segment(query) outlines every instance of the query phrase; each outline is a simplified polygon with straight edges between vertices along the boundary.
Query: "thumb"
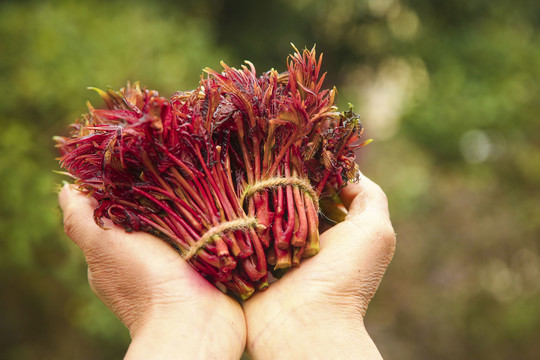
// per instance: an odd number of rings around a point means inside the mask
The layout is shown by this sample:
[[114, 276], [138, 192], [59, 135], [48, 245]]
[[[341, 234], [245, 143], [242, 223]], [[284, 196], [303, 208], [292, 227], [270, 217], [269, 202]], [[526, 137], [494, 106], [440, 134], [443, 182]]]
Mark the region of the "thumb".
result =
[[348, 212], [344, 221], [336, 225], [323, 234], [321, 240], [321, 251], [326, 247], [339, 254], [352, 253], [359, 255], [364, 258], [379, 259], [385, 259], [386, 266], [390, 261], [395, 249], [396, 236], [390, 220], [387, 197], [381, 188], [368, 178], [362, 175], [361, 180], [356, 184], [350, 183], [340, 191], [341, 200]]
[[[393, 233], [393, 229], [391, 225], [387, 198], [381, 187], [367, 177], [363, 175], [357, 184], [351, 183], [341, 190], [340, 197], [349, 214], [345, 219], [351, 221], [363, 226], [373, 225], [373, 227], [378, 227], [384, 224], [385, 227], [389, 227], [389, 231]], [[372, 223], [370, 218], [377, 218], [379, 221]]]
[[70, 239], [80, 247], [88, 261], [93, 259], [98, 255], [102, 257], [108, 255], [116, 258], [129, 257], [133, 260], [140, 258], [158, 258], [162, 260], [177, 262], [180, 258], [175, 250], [165, 242], [147, 233], [141, 232], [128, 233], [121, 227], [113, 224], [111, 220], [103, 219], [109, 227], [103, 228], [97, 225], [93, 218], [93, 213], [98, 204], [96, 200], [83, 194], [71, 186], [66, 184], [59, 194], [59, 203], [63, 213], [64, 231]]
[[85, 196], [74, 188], [72, 185], [65, 185], [61, 190], [59, 194], [59, 204], [63, 213], [63, 218], [64, 230], [68, 237], [71, 239], [85, 252], [94, 247], [97, 239], [106, 236], [106, 231], [99, 227], [93, 220], [93, 211], [98, 205], [96, 200], [90, 197]]
[[[361, 180], [356, 184], [349, 184], [341, 191], [340, 196], [343, 203], [349, 212], [344, 223], [348, 226], [354, 225], [355, 230], [349, 235], [349, 244], [346, 241], [342, 242], [343, 246], [352, 246], [353, 250], [357, 245], [362, 247], [361, 251], [366, 252], [374, 258], [386, 258], [386, 266], [390, 261], [395, 250], [396, 236], [390, 218], [387, 198], [381, 187], [367, 177], [362, 175]], [[360, 240], [368, 239], [367, 244]]]

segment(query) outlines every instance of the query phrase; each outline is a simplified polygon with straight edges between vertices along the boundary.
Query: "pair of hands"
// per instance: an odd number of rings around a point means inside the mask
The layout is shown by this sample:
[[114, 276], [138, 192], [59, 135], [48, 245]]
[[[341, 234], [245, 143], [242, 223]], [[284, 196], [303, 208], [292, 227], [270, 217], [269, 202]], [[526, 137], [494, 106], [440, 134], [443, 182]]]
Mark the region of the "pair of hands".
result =
[[145, 233], [127, 233], [121, 228], [111, 225], [109, 230], [103, 230], [94, 223], [92, 214], [97, 203], [67, 185], [60, 191], [59, 202], [64, 214], [65, 233], [82, 249], [88, 265], [88, 279], [93, 290], [127, 327], [132, 339], [125, 359], [239, 359], [245, 350], [254, 359], [293, 359], [344, 358], [381, 359], [380, 354], [365, 329], [363, 319], [367, 308], [393, 255], [395, 244], [395, 236], [389, 217], [386, 196], [377, 184], [363, 176], [358, 184], [350, 184], [342, 190], [340, 196], [349, 213], [345, 221], [329, 229], [321, 235], [320, 253], [314, 257], [303, 261], [300, 267], [289, 272], [265, 291], [254, 295], [242, 304], [222, 293], [206, 280], [163, 241]]

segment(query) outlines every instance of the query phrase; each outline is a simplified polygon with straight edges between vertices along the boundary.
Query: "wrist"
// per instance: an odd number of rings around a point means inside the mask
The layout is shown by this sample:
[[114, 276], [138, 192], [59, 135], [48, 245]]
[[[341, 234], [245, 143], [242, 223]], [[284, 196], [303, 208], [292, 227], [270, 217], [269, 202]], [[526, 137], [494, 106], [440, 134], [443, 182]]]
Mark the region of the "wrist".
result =
[[291, 332], [285, 332], [286, 337], [277, 337], [273, 339], [267, 339], [248, 349], [249, 354], [255, 359], [330, 359], [334, 358], [339, 359], [382, 359], [381, 355], [365, 329], [351, 329], [341, 325], [331, 326], [321, 323], [318, 327], [306, 326]]
[[[125, 358], [129, 360], [148, 359], [239, 359], [244, 349], [245, 343], [245, 334], [237, 331], [239, 327], [228, 313], [220, 313], [219, 309], [206, 308], [202, 309], [195, 309], [177, 314], [166, 314], [150, 318], [134, 332], [131, 332], [132, 340]], [[198, 314], [195, 318], [192, 314]]]
[[280, 310], [274, 309], [267, 321], [258, 322], [259, 319], [250, 317], [247, 308], [248, 329], [247, 350], [251, 357], [256, 360], [263, 359], [326, 359], [330, 358], [351, 359], [383, 359], [365, 328], [361, 317], [349, 317], [345, 314], [333, 314], [320, 308], [317, 312], [306, 312], [303, 307], [286, 309], [286, 306], [280, 306]]

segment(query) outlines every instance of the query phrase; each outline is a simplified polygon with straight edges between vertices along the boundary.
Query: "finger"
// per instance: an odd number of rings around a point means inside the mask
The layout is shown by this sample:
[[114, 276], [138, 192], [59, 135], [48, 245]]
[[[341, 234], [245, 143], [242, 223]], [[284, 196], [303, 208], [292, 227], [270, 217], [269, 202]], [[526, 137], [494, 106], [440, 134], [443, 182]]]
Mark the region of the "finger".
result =
[[376, 291], [385, 272], [394, 254], [396, 241], [395, 233], [390, 220], [387, 197], [381, 188], [367, 177], [362, 176], [358, 184], [348, 184], [340, 193], [341, 200], [349, 213], [345, 220], [324, 233], [321, 237], [321, 255], [325, 261], [325, 266], [335, 272], [341, 271], [343, 278], [350, 278], [350, 282], [346, 284], [346, 288], [360, 295], [360, 308], [362, 315]]
[[63, 213], [64, 230], [68, 237], [70, 238], [84, 251], [94, 247], [95, 240], [105, 236], [105, 230], [99, 227], [93, 220], [93, 212], [97, 205], [96, 200], [86, 196], [69, 185], [65, 185], [59, 194], [59, 203]]
[[81, 248], [89, 264], [103, 262], [106, 257], [111, 261], [123, 261], [128, 258], [134, 261], [140, 256], [160, 258], [161, 260], [177, 262], [179, 258], [177, 252], [167, 243], [145, 232], [126, 233], [123, 228], [113, 224], [109, 219], [102, 219], [107, 223], [107, 228], [102, 228], [95, 223], [93, 213], [97, 205], [97, 201], [76, 190], [72, 186], [66, 185], [62, 189], [59, 195], [59, 202], [64, 214], [64, 228], [67, 235]]
[[[394, 230], [391, 223], [388, 207], [388, 201], [383, 189], [363, 174], [358, 184], [348, 184], [340, 193], [341, 200], [349, 213], [343, 223], [339, 224], [333, 229], [336, 234], [332, 237], [341, 239], [333, 244], [336, 248], [346, 248], [352, 251], [356, 249], [360, 255], [362, 253], [371, 257], [378, 258], [391, 259], [394, 252], [396, 239]], [[342, 234], [336, 236], [338, 232]]]
[[388, 216], [388, 201], [386, 196], [381, 187], [362, 174], [358, 183], [350, 183], [340, 191], [340, 197], [342, 202], [349, 213], [352, 216], [359, 214], [368, 209], [380, 212], [380, 213]]

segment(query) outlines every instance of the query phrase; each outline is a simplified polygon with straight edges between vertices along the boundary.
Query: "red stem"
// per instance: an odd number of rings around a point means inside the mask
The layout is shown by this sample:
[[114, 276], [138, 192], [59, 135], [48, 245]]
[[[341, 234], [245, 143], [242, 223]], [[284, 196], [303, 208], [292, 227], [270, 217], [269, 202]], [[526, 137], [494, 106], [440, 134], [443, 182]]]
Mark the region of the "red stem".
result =
[[263, 276], [267, 273], [267, 265], [264, 250], [258, 236], [256, 232], [253, 228], [250, 228], [248, 232], [250, 237], [252, 241], [251, 242], [253, 245], [258, 262], [257, 263], [257, 269], [259, 273]]
[[179, 189], [178, 191], [182, 191], [182, 195], [187, 199], [189, 198], [190, 207], [199, 215], [204, 226], [208, 227], [211, 222], [206, 213], [199, 206], [199, 204], [204, 204], [202, 198], [195, 192], [193, 184], [188, 183], [180, 174], [175, 168], [171, 167], [170, 170], [173, 180], [177, 181]]
[[243, 120], [242, 116], [239, 112], [233, 113], [233, 118], [237, 127], [238, 134], [239, 138], [239, 142], [244, 160], [244, 164], [247, 176], [247, 180], [249, 184], [253, 184], [254, 180], [254, 176], [250, 158], [249, 153], [246, 147], [244, 140], [245, 135], [244, 133]]
[[[274, 205], [275, 215], [274, 220], [272, 225], [272, 229], [274, 234], [275, 245], [279, 248], [283, 250], [288, 249], [289, 245], [284, 238], [283, 223], [284, 208], [283, 204], [284, 200], [282, 187], [278, 187], [274, 192]], [[278, 167], [277, 176], [280, 176], [280, 172]]]
[[324, 184], [325, 185], [328, 178], [331, 173], [331, 170], [327, 169], [324, 174], [323, 178], [319, 183], [316, 189], [317, 194], [321, 194], [324, 188]]
[[276, 244], [276, 242], [274, 242], [274, 249], [276, 257], [276, 263], [274, 267], [275, 271], [277, 269], [282, 269], [291, 267], [291, 251], [290, 246], [288, 249], [284, 250], [279, 248]]
[[[292, 234], [294, 229], [295, 221], [294, 213], [295, 211], [295, 204], [293, 198], [292, 186], [288, 185], [286, 188], [287, 213], [287, 225], [285, 228], [283, 235], [283, 240], [288, 244], [290, 244]], [[284, 174], [286, 178], [290, 178], [291, 176], [289, 161], [289, 151], [287, 153], [284, 164]]]
[[277, 157], [275, 158], [272, 166], [268, 172], [267, 176], [271, 177], [276, 171], [280, 163], [283, 158], [288, 152], [290, 147], [297, 139], [297, 129], [295, 129], [290, 136], [288, 142], [281, 148], [279, 153]]
[[174, 193], [172, 194], [163, 189], [152, 186], [142, 185], [137, 187], [155, 191], [160, 193], [170, 198], [173, 202], [173, 204], [186, 219], [195, 230], [201, 231], [203, 227], [201, 224], [201, 220], [197, 213], [183, 200], [176, 196]]
[[307, 211], [308, 227], [308, 235], [306, 240], [305, 251], [303, 255], [305, 257], [309, 257], [315, 255], [319, 250], [319, 243], [318, 222], [318, 218], [313, 201], [308, 193], [304, 193], [304, 199]]
[[295, 231], [291, 241], [291, 245], [295, 247], [303, 247], [306, 242], [308, 230], [308, 224], [306, 214], [307, 210], [304, 204], [303, 198], [298, 188], [294, 189], [295, 200], [297, 211], [296, 211], [298, 218], [298, 229]]

